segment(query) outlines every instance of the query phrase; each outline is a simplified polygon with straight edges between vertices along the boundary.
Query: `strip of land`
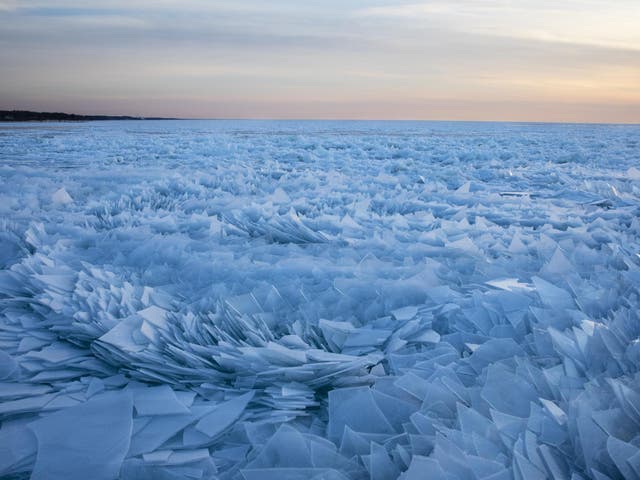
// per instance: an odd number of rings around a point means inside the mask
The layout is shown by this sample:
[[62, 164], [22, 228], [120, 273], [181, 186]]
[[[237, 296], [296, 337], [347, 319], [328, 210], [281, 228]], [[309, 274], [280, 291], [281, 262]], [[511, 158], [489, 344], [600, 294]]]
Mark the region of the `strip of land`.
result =
[[19, 122], [42, 121], [91, 121], [114, 120], [167, 120], [170, 118], [152, 117], [119, 116], [97, 115], [87, 115], [71, 114], [59, 112], [39, 112], [16, 110], [0, 110], [0, 121], [5, 122]]

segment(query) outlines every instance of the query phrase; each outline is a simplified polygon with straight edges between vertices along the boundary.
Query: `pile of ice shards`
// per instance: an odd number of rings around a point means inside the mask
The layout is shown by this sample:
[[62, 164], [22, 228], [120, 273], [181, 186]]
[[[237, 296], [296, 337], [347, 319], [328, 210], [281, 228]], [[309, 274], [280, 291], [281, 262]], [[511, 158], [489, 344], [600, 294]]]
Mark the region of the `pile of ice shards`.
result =
[[640, 127], [413, 123], [125, 122], [12, 128], [0, 133], [0, 477], [42, 479], [392, 479], [640, 479], [640, 170]]

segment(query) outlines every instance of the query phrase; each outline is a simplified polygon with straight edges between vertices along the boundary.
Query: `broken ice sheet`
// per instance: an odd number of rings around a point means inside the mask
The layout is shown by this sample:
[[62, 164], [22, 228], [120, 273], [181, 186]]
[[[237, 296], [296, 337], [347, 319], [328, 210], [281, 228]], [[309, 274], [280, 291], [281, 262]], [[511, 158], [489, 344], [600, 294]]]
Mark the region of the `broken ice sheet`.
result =
[[524, 418], [528, 416], [530, 409], [529, 403], [536, 399], [535, 391], [531, 385], [508, 370], [497, 365], [489, 365], [487, 372], [487, 377], [486, 382], [482, 390], [482, 396], [489, 404], [493, 408], [499, 411], [507, 414]]
[[570, 293], [566, 290], [538, 277], [533, 277], [533, 282], [538, 293], [543, 303], [547, 306], [553, 308], [575, 308], [575, 303]]
[[0, 380], [4, 380], [13, 377], [17, 373], [18, 369], [18, 365], [16, 361], [12, 357], [6, 353], [0, 351]]
[[330, 438], [341, 438], [344, 428], [348, 427], [358, 432], [373, 433], [385, 433], [390, 434], [395, 431], [377, 405], [368, 387], [355, 387], [357, 388], [339, 389], [329, 392], [329, 418], [328, 433]]
[[195, 428], [210, 437], [214, 437], [225, 430], [237, 420], [254, 396], [254, 392], [248, 392], [238, 397], [234, 398], [215, 406], [212, 411], [202, 418], [195, 426]]
[[64, 187], [61, 187], [52, 194], [51, 199], [54, 204], [64, 205], [72, 203], [73, 201], [72, 197], [69, 194]]
[[157, 415], [184, 414], [188, 414], [189, 410], [183, 403], [179, 401], [174, 391], [167, 385], [149, 387], [143, 386], [130, 388], [133, 396], [133, 403], [138, 415], [142, 416]]
[[418, 312], [418, 308], [415, 306], [409, 306], [405, 307], [391, 311], [391, 314], [396, 320], [403, 321], [409, 320], [415, 317]]
[[37, 439], [38, 451], [36, 462], [31, 476], [33, 480], [60, 478], [83, 480], [88, 478], [110, 480], [118, 476], [122, 462], [129, 448], [132, 424], [132, 398], [128, 392], [104, 393], [94, 397], [86, 403], [73, 407], [67, 408], [46, 416], [29, 424], [29, 429], [33, 431]]
[[161, 415], [148, 418], [136, 418], [139, 427], [133, 434], [128, 454], [130, 456], [136, 456], [141, 454], [153, 452], [159, 448], [167, 441], [203, 416], [210, 412], [213, 407], [209, 405], [204, 405], [191, 408], [188, 414]]
[[491, 280], [484, 283], [489, 285], [500, 289], [509, 290], [533, 290], [533, 286], [529, 284], [521, 282], [517, 279], [513, 278], [506, 278], [502, 279]]
[[[23, 129], [0, 127], [0, 353], [0, 476], [17, 478], [41, 475], [46, 463], [70, 459], [75, 432], [88, 439], [86, 428], [104, 416], [115, 428], [104, 428], [116, 464], [124, 448], [110, 436], [125, 423], [111, 408], [95, 410], [92, 401], [131, 394], [129, 446], [119, 472], [110, 463], [106, 470], [124, 478], [397, 478], [542, 478], [635, 478], [638, 474], [639, 260], [638, 126], [482, 124], [172, 122], [168, 121], [75, 125], [33, 125]], [[63, 424], [57, 437], [39, 424], [48, 420]], [[103, 449], [94, 458], [108, 463]]]

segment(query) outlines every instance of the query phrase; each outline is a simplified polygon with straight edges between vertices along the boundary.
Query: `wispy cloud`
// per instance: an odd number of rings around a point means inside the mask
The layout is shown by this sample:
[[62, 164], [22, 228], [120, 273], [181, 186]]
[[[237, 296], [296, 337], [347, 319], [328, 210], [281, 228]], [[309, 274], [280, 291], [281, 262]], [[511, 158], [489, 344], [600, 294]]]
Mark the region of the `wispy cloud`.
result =
[[568, 0], [563, 2], [547, 0], [522, 0], [518, 1], [498, 0], [459, 0], [454, 3], [441, 0], [434, 0], [429, 2], [386, 5], [360, 9], [355, 14], [364, 17], [375, 17], [388, 19], [399, 18], [415, 25], [427, 25], [438, 26], [461, 32], [562, 42], [636, 49], [640, 50], [640, 2], [633, 0], [620, 0], [609, 2]]
[[[311, 110], [304, 116], [329, 115], [323, 105], [347, 116], [348, 108], [340, 109], [335, 105], [373, 105], [361, 112], [387, 111], [396, 116], [404, 109], [408, 116], [417, 117], [415, 105], [484, 105], [490, 103], [527, 105], [536, 101], [559, 105], [550, 115], [560, 115], [566, 102], [607, 105], [638, 104], [640, 97], [637, 87], [640, 82], [640, 3], [636, 0], [619, 0], [609, 4], [594, 0], [473, 0], [414, 2], [398, 0], [327, 0], [320, 2], [242, 0], [106, 0], [91, 2], [76, 0], [0, 0], [0, 63], [3, 73], [0, 85], [0, 99], [78, 100], [102, 107], [108, 99], [128, 99], [141, 107], [140, 114], [150, 114], [161, 101], [202, 98], [202, 105], [225, 105], [224, 112], [265, 112], [250, 105], [268, 105], [272, 115], [278, 104], [292, 115], [305, 105]], [[451, 108], [451, 114], [458, 119], [462, 109]], [[575, 112], [596, 111], [574, 108]]]
[[0, 0], [0, 12], [6, 12], [13, 11], [16, 7], [16, 2], [13, 0]]

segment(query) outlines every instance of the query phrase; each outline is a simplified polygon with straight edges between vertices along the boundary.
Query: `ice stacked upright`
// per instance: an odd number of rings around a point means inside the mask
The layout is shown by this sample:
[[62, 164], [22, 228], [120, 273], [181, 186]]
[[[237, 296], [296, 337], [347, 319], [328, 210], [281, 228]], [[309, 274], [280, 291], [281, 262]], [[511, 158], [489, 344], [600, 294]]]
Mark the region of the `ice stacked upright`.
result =
[[0, 383], [0, 477], [42, 479], [389, 479], [640, 479], [640, 211], [640, 127], [464, 124], [126, 122], [32, 127], [0, 134]]

